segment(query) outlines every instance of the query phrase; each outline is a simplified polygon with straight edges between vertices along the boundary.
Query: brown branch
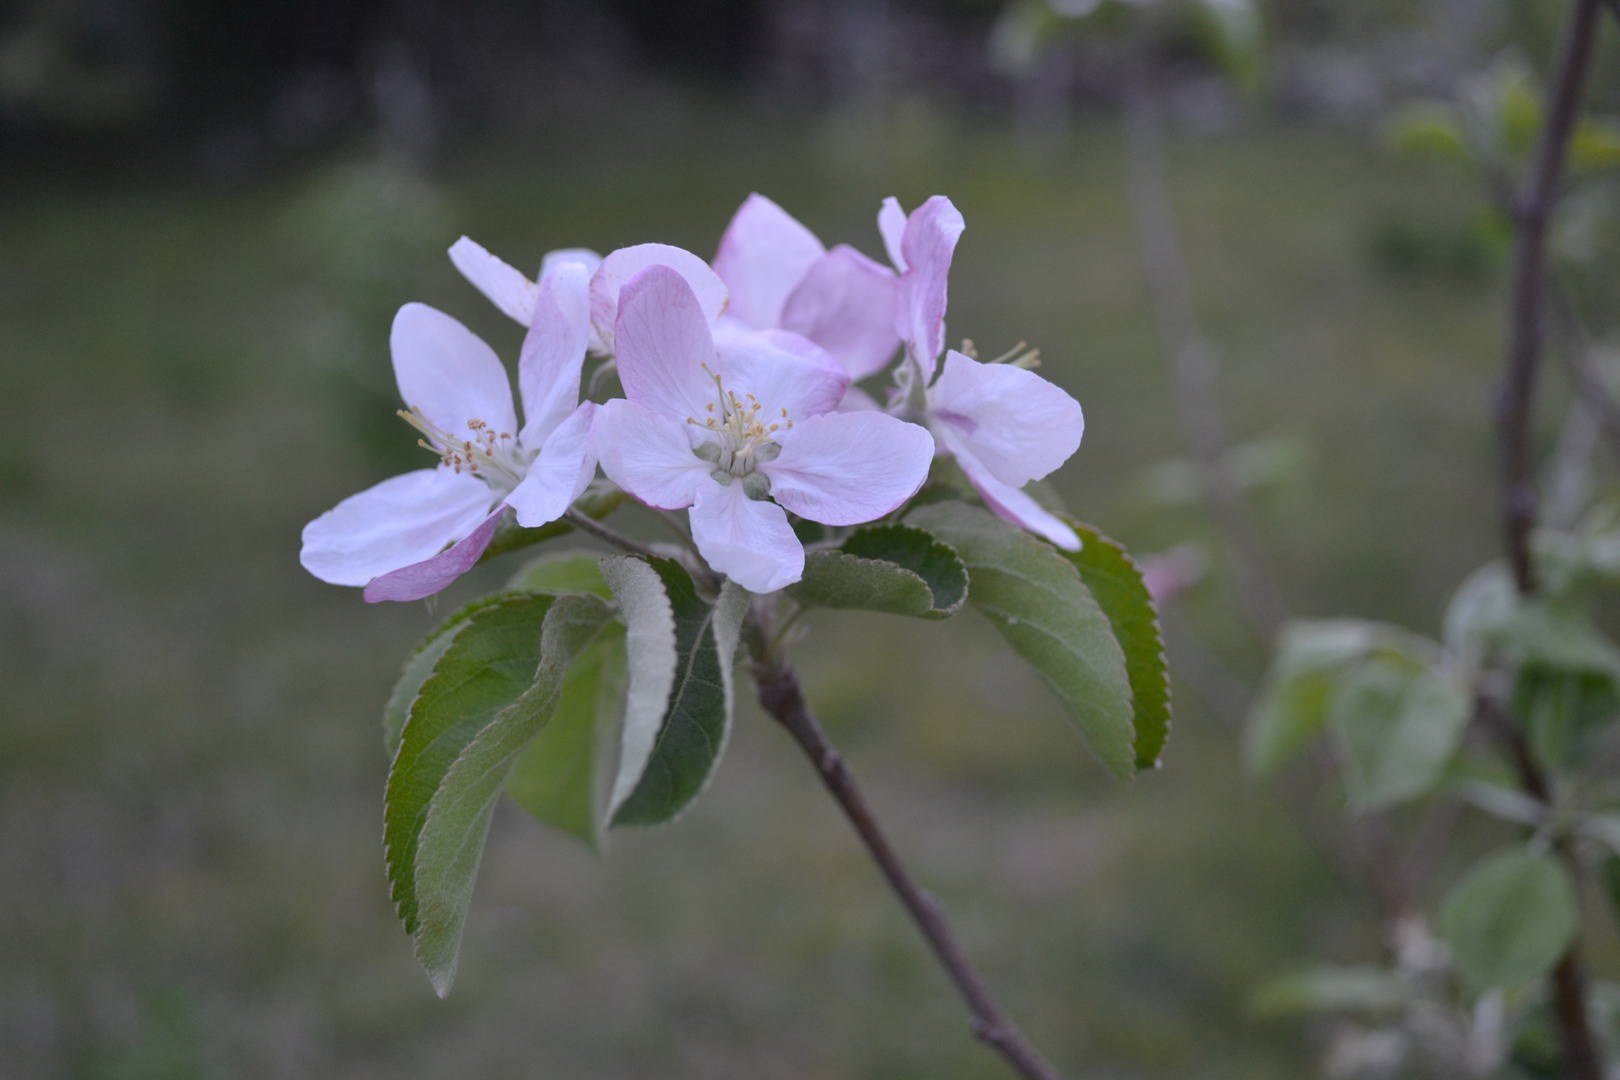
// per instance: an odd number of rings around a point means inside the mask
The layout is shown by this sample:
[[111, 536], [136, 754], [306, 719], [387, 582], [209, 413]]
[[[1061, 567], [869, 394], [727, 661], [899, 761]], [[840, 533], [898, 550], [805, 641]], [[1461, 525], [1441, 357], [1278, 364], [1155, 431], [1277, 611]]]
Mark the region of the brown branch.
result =
[[577, 529], [592, 535], [627, 552], [649, 557], [662, 557], [656, 550], [624, 535], [577, 510], [571, 508], [564, 513], [562, 519]]
[[1534, 386], [1544, 329], [1546, 281], [1546, 233], [1562, 180], [1568, 148], [1593, 50], [1599, 0], [1573, 0], [1561, 36], [1546, 114], [1531, 173], [1513, 207], [1515, 242], [1511, 274], [1508, 338], [1504, 375], [1497, 406], [1502, 440], [1502, 509], [1507, 552], [1521, 593], [1535, 592], [1537, 583], [1530, 550], [1530, 536], [1535, 524], [1537, 503], [1531, 441]]
[[1171, 369], [1172, 389], [1183, 432], [1207, 510], [1220, 535], [1235, 576], [1239, 601], [1252, 627], [1267, 644], [1274, 641], [1288, 614], [1281, 590], [1269, 568], [1260, 537], [1229, 462], [1229, 446], [1222, 422], [1215, 383], [1216, 361], [1212, 350], [1199, 334], [1165, 174], [1163, 121], [1145, 77], [1127, 93], [1125, 106], [1130, 199], [1144, 274], [1147, 280], [1161, 348]]
[[973, 1034], [998, 1053], [1027, 1080], [1061, 1080], [1061, 1076], [1027, 1040], [994, 999], [986, 984], [967, 958], [945, 918], [940, 903], [912, 880], [878, 823], [845, 762], [820, 727], [805, 701], [797, 674], [791, 666], [780, 664], [774, 667], [755, 669], [758, 697], [762, 707], [792, 735], [810, 759], [819, 776], [861, 838], [889, 884], [922, 933], [969, 1009]]

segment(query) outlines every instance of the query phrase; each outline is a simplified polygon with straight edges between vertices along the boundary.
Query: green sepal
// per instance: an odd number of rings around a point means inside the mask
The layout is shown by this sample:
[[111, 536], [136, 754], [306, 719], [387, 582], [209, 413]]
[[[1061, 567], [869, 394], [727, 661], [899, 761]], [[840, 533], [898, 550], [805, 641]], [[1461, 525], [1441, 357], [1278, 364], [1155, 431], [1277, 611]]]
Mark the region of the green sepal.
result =
[[1171, 717], [1171, 693], [1168, 668], [1156, 607], [1136, 564], [1119, 544], [1091, 526], [1063, 516], [1083, 542], [1080, 552], [1061, 552], [1078, 569], [1082, 581], [1102, 609], [1125, 656], [1132, 696], [1136, 767], [1143, 770], [1157, 767], [1169, 733]]
[[1123, 779], [1135, 775], [1137, 759], [1132, 694], [1125, 656], [1108, 618], [1082, 580], [1077, 567], [1050, 545], [984, 511], [957, 501], [921, 507], [907, 515], [906, 523], [925, 530], [956, 550], [969, 571], [969, 600], [1059, 696], [1091, 750], [1112, 773]]
[[804, 605], [840, 609], [861, 609], [931, 619], [945, 619], [956, 613], [968, 597], [968, 572], [955, 550], [923, 530], [898, 524], [860, 529], [847, 539], [840, 549], [808, 552], [802, 579], [787, 589], [790, 596]]

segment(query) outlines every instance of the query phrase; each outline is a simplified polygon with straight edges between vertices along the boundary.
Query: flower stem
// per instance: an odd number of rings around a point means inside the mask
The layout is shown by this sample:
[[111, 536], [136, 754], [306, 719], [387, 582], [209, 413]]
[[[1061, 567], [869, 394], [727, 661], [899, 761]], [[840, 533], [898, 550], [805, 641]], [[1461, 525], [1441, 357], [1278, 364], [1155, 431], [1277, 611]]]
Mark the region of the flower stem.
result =
[[1060, 1075], [1027, 1040], [994, 999], [984, 981], [970, 963], [945, 918], [941, 904], [912, 879], [883, 832], [842, 757], [823, 732], [805, 700], [795, 669], [781, 662], [775, 666], [755, 669], [758, 698], [765, 710], [788, 731], [804, 750], [822, 781], [845, 814], [969, 1008], [973, 1035], [997, 1052], [1027, 1080], [1063, 1080]]
[[570, 508], [563, 514], [563, 519], [580, 531], [588, 533], [628, 552], [649, 557], [659, 557], [658, 552], [646, 545], [623, 535], [615, 530], [603, 525], [580, 511]]

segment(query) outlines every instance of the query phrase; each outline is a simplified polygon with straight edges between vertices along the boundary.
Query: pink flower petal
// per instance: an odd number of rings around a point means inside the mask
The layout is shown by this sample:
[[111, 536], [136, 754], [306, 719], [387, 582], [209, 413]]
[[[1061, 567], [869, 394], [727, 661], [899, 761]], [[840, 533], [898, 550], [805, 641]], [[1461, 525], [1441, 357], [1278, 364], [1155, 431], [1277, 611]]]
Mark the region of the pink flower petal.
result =
[[444, 468], [415, 471], [395, 476], [348, 498], [307, 525], [302, 534], [301, 564], [320, 580], [339, 585], [361, 586], [384, 574], [431, 557], [474, 530], [489, 512], [495, 496], [489, 487], [476, 477]]
[[595, 441], [604, 471], [612, 481], [648, 506], [671, 511], [692, 505], [699, 487], [708, 480], [714, 466], [695, 457], [687, 426], [625, 399], [615, 399], [598, 408], [595, 426]]
[[363, 596], [368, 603], [387, 601], [411, 601], [425, 598], [441, 591], [477, 563], [493, 536], [505, 508], [500, 505], [469, 534], [448, 549], [431, 558], [387, 573], [366, 586]]
[[605, 258], [595, 272], [590, 287], [592, 325], [608, 351], [615, 350], [614, 334], [618, 318], [621, 291], [630, 280], [650, 266], [667, 266], [684, 278], [696, 298], [707, 324], [712, 327], [727, 308], [729, 293], [723, 280], [699, 257], [680, 248], [661, 244], [643, 244], [617, 250]]
[[936, 424], [947, 424], [978, 461], [1003, 484], [1018, 488], [1055, 470], [1077, 451], [1085, 429], [1081, 405], [1062, 389], [1030, 371], [1005, 364], [983, 364], [953, 350], [947, 353], [943, 371], [929, 391], [930, 414]]
[[627, 399], [681, 422], [705, 417], [718, 394], [710, 372], [716, 370], [716, 355], [713, 337], [699, 302], [682, 276], [668, 267], [654, 264], [635, 276], [623, 289], [619, 303], [617, 369]]
[[781, 507], [769, 501], [748, 499], [740, 482], [722, 486], [710, 480], [700, 488], [689, 516], [694, 542], [709, 565], [753, 593], [771, 593], [801, 579], [804, 566], [804, 552]]
[[947, 444], [970, 481], [992, 511], [1004, 519], [1045, 538], [1063, 550], [1078, 551], [1081, 547], [1080, 539], [1069, 526], [1022, 491], [999, 481], [964, 447], [947, 437]]
[[719, 350], [718, 369], [727, 392], [743, 399], [751, 393], [764, 409], [760, 419], [767, 422], [796, 421], [836, 409], [850, 382], [844, 368], [819, 346], [795, 334], [779, 329], [729, 336]]
[[518, 381], [526, 420], [520, 437], [525, 447], [531, 450], [543, 444], [554, 428], [573, 412], [579, 401], [580, 377], [590, 332], [589, 317], [588, 276], [583, 265], [565, 261], [543, 277], [535, 302], [533, 318], [520, 355]]
[[585, 248], [566, 248], [549, 251], [543, 257], [541, 267], [541, 279], [561, 265], [572, 262], [585, 265], [587, 278], [594, 275], [603, 261], [603, 257], [595, 251]]
[[731, 301], [728, 313], [754, 330], [781, 326], [783, 303], [825, 249], [814, 234], [770, 199], [756, 193], [749, 196], [735, 214], [721, 240], [713, 268], [729, 289]]
[[474, 437], [467, 421], [479, 419], [501, 433], [518, 434], [507, 371], [490, 347], [455, 319], [424, 304], [410, 303], [401, 308], [393, 323], [390, 341], [397, 383], [405, 404], [420, 409], [430, 422], [460, 440]]
[[943, 347], [948, 278], [955, 245], [965, 226], [961, 215], [947, 197], [934, 196], [911, 214], [907, 221], [903, 239], [903, 254], [907, 268], [900, 281], [895, 314], [895, 328], [928, 379], [932, 377], [935, 361]]
[[525, 478], [507, 498], [507, 504], [513, 508], [520, 526], [537, 527], [559, 518], [587, 487], [595, 473], [597, 458], [592, 437], [593, 423], [598, 407], [589, 401], [579, 405], [547, 438], [541, 451], [531, 465]]
[[897, 280], [895, 273], [847, 246], [841, 244], [812, 264], [783, 307], [779, 325], [821, 345], [843, 365], [852, 379], [862, 379], [885, 368], [900, 341], [894, 327]]
[[519, 271], [507, 264], [464, 235], [447, 252], [453, 263], [462, 275], [509, 317], [526, 326], [530, 323], [537, 287]]
[[934, 454], [934, 440], [925, 429], [882, 413], [864, 411], [826, 414], [798, 423], [780, 439], [781, 453], [775, 461], [759, 466], [771, 481], [771, 496], [794, 514], [829, 525], [852, 525], [874, 520], [895, 509], [919, 489], [927, 477]]
[[896, 198], [890, 196], [883, 201], [878, 217], [878, 226], [891, 262], [896, 271], [902, 274], [908, 269], [903, 250], [903, 237], [908, 219]]

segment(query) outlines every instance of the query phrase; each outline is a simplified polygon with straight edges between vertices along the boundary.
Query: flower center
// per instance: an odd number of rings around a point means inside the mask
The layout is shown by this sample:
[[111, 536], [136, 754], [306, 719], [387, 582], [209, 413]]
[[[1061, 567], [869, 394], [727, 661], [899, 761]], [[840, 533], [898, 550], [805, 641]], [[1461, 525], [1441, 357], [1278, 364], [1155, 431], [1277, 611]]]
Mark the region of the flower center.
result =
[[420, 446], [438, 454], [443, 464], [451, 467], [458, 473], [467, 472], [483, 480], [493, 489], [503, 494], [516, 488], [526, 475], [535, 453], [524, 449], [511, 432], [500, 432], [481, 419], [468, 419], [467, 426], [474, 436], [471, 440], [459, 438], [438, 427], [416, 406], [400, 411], [398, 415], [428, 437], [418, 441]]
[[[687, 423], [713, 434], [714, 438], [698, 445], [693, 451], [696, 456], [715, 465], [712, 475], [720, 483], [729, 484], [733, 478], [748, 478], [754, 476], [756, 466], [774, 460], [780, 453], [780, 446], [773, 437], [779, 431], [793, 428], [793, 422], [783, 407], [779, 416], [765, 415], [765, 408], [752, 394], [745, 392], [741, 397], [723, 387], [722, 379], [704, 366], [717, 387], [718, 401], [707, 404], [707, 415], [702, 419], [688, 417]], [[762, 475], [748, 489], [761, 488], [761, 498], [768, 487]]]

